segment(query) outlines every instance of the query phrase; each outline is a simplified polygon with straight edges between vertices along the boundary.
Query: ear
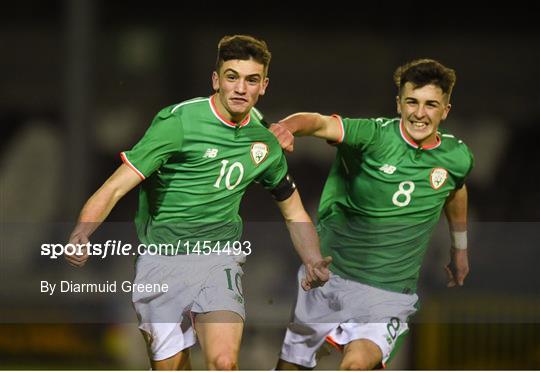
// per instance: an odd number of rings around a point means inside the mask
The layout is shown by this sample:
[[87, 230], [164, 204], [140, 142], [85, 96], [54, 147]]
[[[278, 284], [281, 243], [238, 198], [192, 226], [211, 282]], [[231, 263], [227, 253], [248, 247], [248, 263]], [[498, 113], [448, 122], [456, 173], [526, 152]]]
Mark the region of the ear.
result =
[[216, 71], [213, 71], [212, 76], [212, 86], [214, 90], [214, 91], [218, 92], [219, 90], [219, 77]]
[[267, 87], [269, 83], [269, 78], [267, 77], [263, 79], [262, 85], [262, 89], [260, 91], [259, 95], [262, 96], [264, 95]]
[[443, 114], [441, 120], [445, 120], [447, 117], [449, 113], [451, 108], [451, 104], [447, 104], [443, 112]]
[[401, 114], [400, 100], [400, 96], [396, 96], [396, 98], [397, 112], [400, 116]]

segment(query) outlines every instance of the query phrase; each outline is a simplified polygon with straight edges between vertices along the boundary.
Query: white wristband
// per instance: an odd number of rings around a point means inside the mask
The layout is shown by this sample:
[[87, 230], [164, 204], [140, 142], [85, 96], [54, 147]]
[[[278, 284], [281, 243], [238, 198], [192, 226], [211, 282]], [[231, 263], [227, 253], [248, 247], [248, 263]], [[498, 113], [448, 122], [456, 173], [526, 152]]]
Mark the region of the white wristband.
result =
[[467, 231], [462, 231], [458, 232], [456, 231], [452, 231], [450, 232], [451, 240], [451, 245], [453, 248], [462, 250], [467, 249]]

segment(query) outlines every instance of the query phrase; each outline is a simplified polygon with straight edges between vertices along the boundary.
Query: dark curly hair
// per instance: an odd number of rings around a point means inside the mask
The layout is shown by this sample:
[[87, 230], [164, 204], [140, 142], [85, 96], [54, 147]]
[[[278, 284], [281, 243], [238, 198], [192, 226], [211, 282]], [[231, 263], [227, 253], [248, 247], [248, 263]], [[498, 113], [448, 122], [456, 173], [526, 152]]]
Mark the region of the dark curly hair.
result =
[[450, 96], [456, 80], [456, 75], [453, 69], [446, 67], [436, 60], [430, 59], [417, 59], [397, 68], [394, 74], [394, 81], [398, 89], [399, 96], [403, 87], [408, 81], [413, 85], [415, 89], [431, 84], [441, 88], [444, 94]]
[[252, 59], [264, 66], [265, 75], [267, 74], [269, 65], [271, 58], [271, 54], [265, 41], [257, 39], [248, 35], [235, 35], [233, 36], [226, 36], [221, 39], [218, 45], [218, 51], [216, 65], [216, 70], [218, 72], [224, 62], [230, 60], [236, 59], [241, 60], [247, 60]]

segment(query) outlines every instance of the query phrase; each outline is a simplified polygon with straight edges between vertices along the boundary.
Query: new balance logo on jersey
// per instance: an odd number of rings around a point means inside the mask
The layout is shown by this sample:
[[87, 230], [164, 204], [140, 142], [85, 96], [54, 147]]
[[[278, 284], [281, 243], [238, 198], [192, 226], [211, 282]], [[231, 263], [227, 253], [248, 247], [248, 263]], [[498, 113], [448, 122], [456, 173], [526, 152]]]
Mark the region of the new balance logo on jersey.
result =
[[218, 149], [213, 148], [208, 148], [203, 156], [203, 158], [214, 158], [216, 157], [218, 153]]
[[394, 166], [388, 164], [384, 164], [383, 166], [378, 169], [387, 174], [393, 174], [396, 170], [397, 168]]
[[252, 144], [251, 149], [251, 157], [253, 161], [257, 166], [266, 159], [266, 158], [268, 154], [268, 146], [264, 143], [260, 142], [256, 142]]
[[443, 186], [446, 180], [447, 180], [448, 174], [447, 170], [443, 168], [435, 168], [431, 171], [430, 176], [430, 183], [432, 188], [436, 190]]

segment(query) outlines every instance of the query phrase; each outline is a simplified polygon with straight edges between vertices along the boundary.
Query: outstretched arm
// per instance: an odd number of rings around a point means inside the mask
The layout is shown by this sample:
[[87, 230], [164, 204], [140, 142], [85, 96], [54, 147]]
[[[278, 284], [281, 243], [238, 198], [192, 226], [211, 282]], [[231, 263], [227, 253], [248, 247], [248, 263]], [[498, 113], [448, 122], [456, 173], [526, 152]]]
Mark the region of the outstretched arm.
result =
[[343, 134], [343, 129], [341, 125], [340, 120], [337, 116], [327, 116], [316, 113], [297, 113], [287, 117], [276, 124], [272, 124], [269, 128], [277, 138], [280, 143], [281, 147], [287, 151], [292, 152], [294, 148], [294, 136], [313, 136], [333, 142], [341, 142]]
[[450, 231], [452, 244], [451, 249], [451, 259], [449, 264], [445, 267], [448, 277], [447, 287], [462, 286], [469, 271], [468, 253], [467, 246], [467, 213], [468, 199], [467, 190], [465, 186], [454, 191], [448, 198], [445, 205], [445, 213], [448, 220]]
[[296, 189], [293, 194], [285, 200], [277, 202], [285, 221], [295, 248], [306, 268], [306, 277], [302, 283], [303, 290], [308, 290], [315, 287], [323, 285], [329, 278], [330, 273], [328, 267], [332, 260], [331, 257], [322, 258], [320, 251], [319, 240], [316, 231], [310, 218], [302, 204], [298, 191]]
[[[141, 182], [141, 178], [132, 170], [123, 163], [111, 176], [86, 202], [79, 215], [78, 222], [70, 236], [69, 243], [74, 244], [86, 244], [90, 236], [106, 218], [119, 200], [128, 192], [135, 187]], [[84, 265], [88, 258], [88, 254], [85, 250], [85, 254], [79, 255], [66, 255], [65, 258], [72, 266], [80, 267]]]

